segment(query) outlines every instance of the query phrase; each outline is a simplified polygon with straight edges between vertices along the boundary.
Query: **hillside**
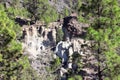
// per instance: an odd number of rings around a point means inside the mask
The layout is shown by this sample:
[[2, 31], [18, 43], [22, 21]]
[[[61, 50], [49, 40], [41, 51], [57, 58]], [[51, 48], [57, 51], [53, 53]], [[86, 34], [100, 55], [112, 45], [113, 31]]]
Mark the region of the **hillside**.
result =
[[120, 0], [43, 0], [1, 0], [0, 3], [0, 80], [120, 80], [120, 40]]

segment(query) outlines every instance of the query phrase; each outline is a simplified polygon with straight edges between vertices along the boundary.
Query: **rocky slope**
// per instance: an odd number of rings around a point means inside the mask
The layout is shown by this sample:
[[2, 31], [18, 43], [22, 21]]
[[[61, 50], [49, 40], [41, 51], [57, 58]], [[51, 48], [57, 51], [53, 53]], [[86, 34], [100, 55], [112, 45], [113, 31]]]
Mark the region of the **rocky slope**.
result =
[[[28, 56], [32, 67], [37, 71], [39, 76], [41, 77], [40, 80], [54, 80], [56, 76], [57, 75], [52, 74], [52, 72], [47, 70], [51, 67], [51, 61], [52, 61], [57, 58], [60, 58], [61, 60], [61, 65], [54, 71], [58, 71], [58, 73], [56, 74], [60, 75], [60, 79], [66, 80], [68, 76], [69, 72], [69, 70], [71, 70], [76, 73], [74, 74], [81, 75], [83, 79], [84, 80], [96, 80], [97, 78], [97, 62], [98, 62], [95, 56], [95, 52], [92, 52], [91, 47], [92, 41], [85, 41], [83, 37], [85, 36], [86, 32], [85, 28], [89, 27], [89, 25], [87, 24], [79, 23], [77, 20], [77, 15], [74, 13], [70, 15], [72, 16], [68, 16], [64, 18], [60, 21], [56, 22], [52, 22], [47, 26], [43, 23], [42, 22], [38, 22], [34, 23], [29, 20], [25, 19], [24, 20], [20, 18], [16, 18], [16, 22], [23, 23], [21, 26], [22, 26], [22, 37], [23, 53]], [[64, 10], [65, 6], [68, 9], [70, 9], [70, 5], [71, 5], [70, 1], [72, 1], [73, 6], [75, 4], [77, 0], [49, 0], [49, 4], [56, 7], [56, 8], [59, 13]], [[64, 36], [62, 40], [58, 42], [57, 41], [57, 37], [58, 29], [61, 29], [64, 34]], [[75, 72], [78, 68], [78, 62], [75, 61], [74, 56], [77, 54], [79, 54], [81, 63], [80, 69], [77, 73]], [[4, 3], [6, 7], [10, 7], [14, 1], [15, 0], [2, 0], [0, 2], [4, 2]], [[22, 7], [23, 7], [23, 0], [20, 0], [20, 2], [19, 6]], [[29, 23], [30, 23], [30, 25], [26, 25]], [[119, 50], [118, 53], [120, 52]]]
[[40, 23], [39, 24], [35, 23], [37, 24], [29, 25], [31, 26], [25, 25], [21, 28], [23, 28], [22, 43], [24, 51], [24, 53], [26, 56], [27, 54], [30, 60], [31, 64], [31, 65], [39, 74], [42, 78], [40, 79], [44, 78], [42, 79], [45, 80], [49, 74], [51, 76], [46, 70], [47, 67], [50, 66], [50, 60], [51, 62], [53, 58], [52, 55], [53, 55], [51, 49], [53, 47], [57, 44], [54, 42], [56, 42], [55, 38], [56, 40], [56, 31], [54, 26], [56, 26], [53, 24], [55, 24], [59, 25], [58, 23], [53, 23], [51, 26], [50, 24], [50, 28], [45, 28], [45, 26], [44, 25]]
[[[27, 25], [23, 25], [22, 30], [23, 28], [22, 43], [25, 56], [26, 55], [28, 55], [31, 65], [39, 74], [42, 77], [41, 80], [47, 80], [48, 76], [51, 77], [52, 80], [55, 76], [50, 73], [52, 72], [47, 71], [47, 68], [49, 68], [51, 64], [49, 63], [52, 61], [56, 58], [58, 57], [62, 60], [61, 65], [58, 70], [62, 80], [67, 79], [67, 75], [66, 75], [70, 69], [74, 71], [75, 70], [76, 70], [78, 65], [74, 63], [73, 56], [74, 55], [77, 53], [81, 56], [81, 61], [84, 66], [82, 68], [79, 72], [78, 74], [83, 76], [83, 80], [94, 80], [92, 79], [96, 78], [96, 70], [94, 70], [93, 71], [92, 66], [96, 64], [97, 61], [96, 60], [94, 56], [92, 56], [93, 54], [90, 49], [91, 43], [91, 41], [86, 41], [80, 36], [84, 36], [86, 32], [84, 28], [86, 28], [89, 26], [88, 24], [78, 23], [76, 18], [78, 18], [75, 16], [71, 16], [63, 18], [63, 22], [54, 22], [50, 23], [47, 27], [41, 22], [37, 22], [34, 24], [29, 26]], [[56, 36], [57, 38], [56, 32], [57, 34], [57, 29], [61, 29], [62, 30], [64, 34], [63, 41], [56, 42]]]

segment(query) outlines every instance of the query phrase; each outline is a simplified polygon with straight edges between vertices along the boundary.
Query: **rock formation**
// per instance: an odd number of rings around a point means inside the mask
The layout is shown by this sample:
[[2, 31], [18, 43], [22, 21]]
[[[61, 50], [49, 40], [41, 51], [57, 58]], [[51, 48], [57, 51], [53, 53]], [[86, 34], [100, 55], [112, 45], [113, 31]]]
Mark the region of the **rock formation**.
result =
[[[55, 27], [53, 28], [49, 28], [49, 25], [48, 28], [45, 28], [45, 27], [42, 23], [40, 24], [41, 23], [37, 24], [37, 23], [29, 26], [27, 25], [23, 25], [22, 29], [23, 29], [22, 41], [23, 43], [22, 42], [24, 53], [26, 56], [27, 54], [31, 62], [31, 66], [38, 72], [40, 76], [42, 76], [44, 80], [48, 77], [45, 76], [50, 75], [47, 71], [46, 68], [51, 65], [49, 64], [52, 59], [52, 54], [50, 53], [54, 53], [51, 50], [51, 48], [55, 46], [56, 42], [56, 31]], [[54, 26], [53, 24], [52, 26]]]
[[63, 31], [65, 35], [64, 34], [64, 38], [68, 39], [69, 38], [70, 39], [74, 36], [78, 36], [83, 35], [86, 31], [83, 29], [89, 26], [88, 24], [80, 23], [78, 23], [77, 16], [77, 14], [73, 13], [72, 15], [64, 18], [63, 21]]
[[[88, 79], [90, 75], [92, 75], [91, 79], [88, 80], [92, 80], [97, 76], [95, 76], [96, 72], [95, 70], [90, 69], [90, 67], [86, 65], [95, 65], [96, 63], [95, 57], [90, 55], [92, 55], [91, 49], [90, 51], [91, 41], [85, 41], [84, 39], [80, 38], [82, 34], [86, 31], [83, 29], [89, 26], [87, 24], [79, 23], [78, 24], [77, 17], [73, 16], [69, 16], [64, 18], [62, 23], [58, 21], [59, 22], [54, 22], [49, 24], [47, 28], [46, 27], [44, 24], [39, 22], [35, 24], [29, 25], [31, 26], [25, 25], [23, 25], [23, 31], [22, 40], [23, 44], [24, 54], [28, 55], [29, 58], [31, 62], [31, 66], [43, 77], [43, 80], [45, 80], [47, 76], [47, 75], [54, 76], [48, 72], [47, 72], [46, 68], [49, 67], [50, 67], [50, 61], [51, 61], [55, 58], [58, 57], [62, 60], [60, 68], [59, 66], [59, 71], [61, 78], [66, 80], [67, 78], [68, 70], [73, 70], [73, 71], [77, 69], [77, 65], [73, 59], [74, 57], [72, 56], [76, 53], [78, 53], [80, 57], [81, 56], [82, 64], [84, 64], [84, 65], [80, 72], [79, 72], [83, 77], [84, 80], [87, 80], [87, 77]], [[64, 37], [63, 41], [56, 43], [56, 37], [57, 29], [60, 28], [62, 29], [64, 33]], [[54, 50], [51, 49], [54, 48]], [[82, 73], [83, 71], [84, 73], [84, 74]], [[89, 62], [88, 60], [89, 58]], [[53, 56], [54, 54], [54, 57]]]

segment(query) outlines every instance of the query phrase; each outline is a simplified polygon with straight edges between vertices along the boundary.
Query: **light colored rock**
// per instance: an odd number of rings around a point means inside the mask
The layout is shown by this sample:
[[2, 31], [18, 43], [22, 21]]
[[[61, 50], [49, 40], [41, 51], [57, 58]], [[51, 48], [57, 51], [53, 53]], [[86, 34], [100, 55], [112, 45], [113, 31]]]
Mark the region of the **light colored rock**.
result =
[[[48, 75], [53, 75], [49, 73], [46, 69], [46, 67], [50, 66], [50, 60], [51, 62], [53, 57], [52, 56], [53, 51], [52, 53], [50, 50], [51, 48], [49, 47], [54, 47], [56, 42], [56, 29], [54, 28], [45, 28], [45, 26], [41, 25], [39, 25], [39, 22], [33, 25], [27, 26], [29, 25], [25, 25], [22, 27], [23, 31], [23, 39], [22, 37], [23, 41], [22, 43], [23, 47], [23, 51], [24, 50], [23, 54], [28, 55], [29, 60], [30, 58], [31, 64], [31, 65], [33, 68], [34, 69], [40, 74], [37, 74], [41, 76], [42, 75], [44, 80], [46, 80], [46, 79]], [[50, 39], [51, 37], [51, 41]]]
[[53, 42], [56, 42], [56, 29], [52, 29], [52, 32]]
[[63, 74], [64, 74], [68, 72], [65, 68], [61, 67], [60, 70], [60, 75], [62, 78]]
[[73, 55], [73, 48], [71, 46], [69, 49], [69, 57]]
[[68, 63], [68, 68], [71, 69], [72, 69], [72, 62]]
[[72, 55], [73, 53], [71, 45], [71, 42], [67, 41], [60, 41], [57, 45], [56, 47], [55, 54], [59, 57], [61, 58], [63, 63], [68, 61], [68, 57]]
[[81, 46], [81, 45], [78, 40], [72, 40], [73, 44], [73, 48], [74, 52], [80, 52]]

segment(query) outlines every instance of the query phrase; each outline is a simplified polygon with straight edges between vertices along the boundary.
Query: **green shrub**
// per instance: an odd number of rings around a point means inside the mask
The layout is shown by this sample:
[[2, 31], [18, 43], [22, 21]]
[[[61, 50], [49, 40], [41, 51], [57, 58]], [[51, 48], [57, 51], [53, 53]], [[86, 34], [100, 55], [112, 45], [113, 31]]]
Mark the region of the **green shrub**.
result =
[[54, 60], [51, 64], [51, 70], [53, 71], [57, 69], [57, 67], [58, 69], [61, 64], [61, 59], [59, 58], [57, 58], [55, 59]]
[[82, 80], [82, 77], [79, 75], [76, 75], [69, 77], [68, 80]]
[[57, 44], [58, 42], [63, 40], [64, 33], [63, 33], [62, 29], [57, 29], [56, 38], [56, 40]]
[[17, 40], [17, 34], [20, 28], [17, 28], [21, 26], [16, 25], [14, 21], [8, 16], [8, 14], [5, 9], [3, 5], [1, 3], [0, 5], [0, 64], [3, 64], [0, 67], [0, 72], [1, 78], [3, 78], [5, 80], [19, 80], [19, 75], [17, 75], [23, 72], [21, 71], [23, 71], [30, 66], [29, 63], [28, 58], [26, 58], [26, 57], [22, 55], [22, 46]]
[[34, 21], [40, 20], [45, 22], [47, 24], [50, 22], [56, 21], [58, 18], [58, 14], [55, 8], [49, 5], [48, 0], [43, 0], [45, 1], [41, 0], [26, 0], [25, 4], [29, 13], [30, 13], [30, 18]]

